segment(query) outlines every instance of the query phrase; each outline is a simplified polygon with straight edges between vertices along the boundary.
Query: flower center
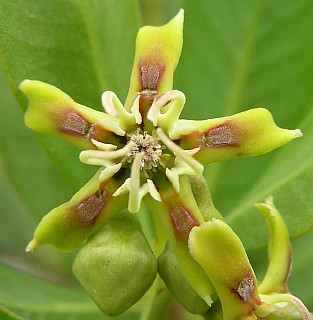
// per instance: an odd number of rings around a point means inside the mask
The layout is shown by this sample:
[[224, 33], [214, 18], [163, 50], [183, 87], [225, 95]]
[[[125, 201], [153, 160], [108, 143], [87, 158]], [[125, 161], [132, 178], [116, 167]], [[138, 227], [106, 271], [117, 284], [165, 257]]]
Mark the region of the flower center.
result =
[[162, 152], [163, 147], [159, 143], [159, 139], [154, 135], [150, 135], [146, 132], [142, 133], [144, 134], [138, 133], [130, 135], [130, 140], [128, 141], [133, 143], [133, 145], [129, 152], [124, 156], [128, 163], [132, 163], [137, 154], [141, 153], [143, 154], [140, 165], [140, 169], [150, 170], [154, 170], [160, 163]]

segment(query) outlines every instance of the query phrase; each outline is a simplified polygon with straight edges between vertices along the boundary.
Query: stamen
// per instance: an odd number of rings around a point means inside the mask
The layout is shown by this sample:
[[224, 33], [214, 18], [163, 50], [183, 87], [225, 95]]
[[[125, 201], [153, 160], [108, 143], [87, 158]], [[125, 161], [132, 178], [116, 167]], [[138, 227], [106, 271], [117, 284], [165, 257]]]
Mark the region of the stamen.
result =
[[92, 165], [102, 165], [103, 162], [100, 161], [105, 160], [111, 160], [119, 158], [124, 156], [130, 151], [134, 144], [130, 141], [127, 145], [120, 149], [116, 150], [109, 151], [95, 150], [89, 150], [83, 151], [80, 153], [80, 157], [79, 157], [81, 162]]
[[120, 195], [127, 194], [125, 193], [129, 192], [129, 185], [131, 178], [127, 178], [124, 182], [112, 195], [112, 196], [116, 197]]
[[126, 110], [123, 105], [114, 92], [110, 91], [107, 91], [102, 94], [102, 103], [106, 111], [110, 114], [117, 118], [118, 120], [119, 127], [120, 127], [127, 131], [134, 125], [140, 123], [141, 123], [142, 119], [138, 115], [139, 110], [136, 113], [136, 106], [134, 103], [133, 108], [133, 109], [131, 113]]
[[104, 91], [101, 97], [102, 103], [102, 104], [106, 112], [111, 115], [117, 117], [119, 113], [118, 112], [115, 106], [115, 102], [117, 104], [121, 104], [121, 103], [117, 96], [114, 92], [110, 91]]
[[129, 197], [128, 210], [132, 213], [137, 213], [140, 207], [140, 200], [141, 200], [139, 196], [140, 185], [140, 181], [141, 161], [144, 154], [145, 153], [141, 152], [140, 153], [136, 155], [132, 165], [130, 181], [129, 182]]
[[140, 96], [138, 95], [134, 102], [132, 108], [131, 106], [131, 111], [135, 118], [137, 124], [141, 124], [142, 122], [142, 116], [139, 110], [140, 104], [139, 106]]
[[117, 146], [116, 146], [112, 144], [106, 144], [101, 142], [94, 139], [91, 139], [91, 142], [99, 149], [97, 150], [106, 151], [112, 151], [117, 149]]
[[122, 166], [122, 163], [119, 163], [115, 165], [109, 165], [104, 168], [101, 172], [99, 178], [100, 183], [101, 183], [110, 178], [116, 173], [119, 171]]
[[143, 156], [141, 162], [140, 168], [147, 170], [154, 170], [160, 163], [161, 158], [162, 154], [162, 147], [159, 143], [159, 139], [153, 135], [151, 136], [145, 132], [142, 134], [139, 133], [131, 135], [130, 143], [134, 143], [131, 149], [126, 155], [126, 159], [130, 164], [140, 152], [143, 152]]
[[96, 123], [109, 131], [111, 131], [118, 135], [123, 136], [127, 133], [122, 129], [121, 128], [119, 123], [117, 120], [108, 118], [102, 118]]
[[196, 174], [194, 175], [201, 175], [204, 169], [203, 165], [196, 160], [191, 156], [184, 150], [177, 145], [171, 140], [170, 140], [161, 128], [156, 128], [156, 132], [160, 139], [167, 147], [169, 149], [178, 157], [185, 162], [194, 170]]
[[[157, 100], [154, 101], [147, 114], [147, 118], [152, 122], [154, 126], [159, 126], [168, 132], [170, 131], [179, 117], [184, 106], [185, 102], [185, 95], [181, 92], [177, 90], [171, 90], [160, 96]], [[161, 113], [161, 109], [168, 105], [167, 110], [163, 113]]]
[[159, 192], [158, 192], [156, 187], [153, 181], [149, 179], [147, 179], [147, 183], [149, 192], [152, 197], [153, 198], [157, 201], [161, 202], [162, 200]]

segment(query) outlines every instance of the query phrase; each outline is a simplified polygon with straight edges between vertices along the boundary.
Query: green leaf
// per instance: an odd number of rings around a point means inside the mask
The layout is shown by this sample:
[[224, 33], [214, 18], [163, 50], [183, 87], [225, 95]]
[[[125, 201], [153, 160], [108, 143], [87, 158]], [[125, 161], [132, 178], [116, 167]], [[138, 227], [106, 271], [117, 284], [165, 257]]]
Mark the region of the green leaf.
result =
[[[107, 1], [94, 0], [90, 1], [62, 1], [54, 0], [44, 3], [38, 0], [27, 2], [21, 0], [10, 2], [2, 0], [0, 4], [0, 33], [2, 37], [0, 47], [0, 63], [13, 91], [24, 109], [27, 104], [26, 99], [17, 90], [18, 84], [25, 78], [40, 80], [55, 85], [67, 93], [78, 102], [97, 109], [101, 109], [100, 96], [103, 91], [110, 89], [116, 91], [121, 98], [126, 96], [133, 57], [135, 37], [139, 26], [139, 16], [136, 1], [111, 0]], [[61, 175], [74, 190], [80, 188], [94, 172], [94, 168], [82, 165], [78, 160], [78, 150], [66, 143], [52, 137], [40, 136], [42, 142]]]
[[5, 308], [1, 306], [0, 307], [0, 315], [2, 320], [23, 320], [22, 318], [15, 314]]
[[0, 85], [1, 89], [0, 100], [0, 113], [2, 119], [11, 119], [7, 121], [2, 121], [0, 128], [0, 206], [1, 210], [0, 239], [0, 259], [10, 265], [22, 265], [33, 272], [40, 273], [44, 272], [45, 276], [51, 278], [61, 278], [67, 275], [67, 262], [64, 255], [48, 250], [44, 250], [40, 253], [33, 255], [26, 255], [25, 250], [26, 244], [30, 241], [37, 223], [46, 211], [66, 200], [70, 197], [70, 193], [59, 178], [51, 163], [32, 132], [25, 129], [22, 118], [22, 113], [17, 107], [13, 96], [4, 80], [2, 73], [0, 73]]
[[[267, 263], [266, 254], [267, 233], [265, 221], [253, 206], [255, 202], [263, 201], [271, 193], [286, 222], [293, 238], [313, 230], [313, 199], [312, 195], [313, 175], [312, 131], [313, 77], [313, 8], [311, 0], [301, 0], [296, 2], [291, 0], [252, 0], [210, 1], [200, 0], [196, 2], [182, 1], [185, 12], [185, 32], [183, 53], [175, 78], [175, 88], [183, 91], [187, 98], [184, 117], [189, 118], [203, 119], [231, 114], [254, 107], [265, 107], [271, 111], [278, 125], [290, 129], [301, 128], [305, 137], [296, 140], [281, 149], [260, 157], [240, 159], [208, 166], [206, 174], [215, 205], [239, 235], [251, 255], [262, 255], [253, 265], [257, 268], [263, 264]], [[301, 242], [301, 250], [295, 251], [295, 265], [290, 284], [294, 294], [300, 296], [312, 309], [313, 303], [311, 289], [304, 289], [304, 284], [312, 278], [312, 238], [308, 234]], [[303, 260], [308, 261], [301, 270], [296, 265]]]
[[[19, 316], [26, 320], [55, 320], [60, 319], [83, 320], [87, 319], [90, 320], [111, 319], [103, 315], [92, 301], [83, 291], [76, 288], [65, 287], [54, 283], [43, 280], [38, 278], [2, 265], [0, 265], [0, 277], [1, 287], [6, 289], [0, 291], [0, 304], [11, 310]], [[132, 320], [138, 317], [134, 308], [125, 315], [115, 318], [121, 320], [128, 319]], [[20, 320], [20, 318], [14, 318], [13, 315], [10, 319], [15, 319]], [[0, 314], [6, 312], [0, 309]], [[10, 312], [6, 311], [9, 316]]]
[[[43, 277], [59, 281], [64, 285], [73, 283], [70, 267], [73, 255], [62, 255], [46, 247], [31, 255], [25, 254], [25, 246], [31, 238], [36, 225], [41, 217], [50, 209], [69, 199], [71, 195], [87, 181], [96, 169], [82, 164], [78, 158], [79, 150], [56, 138], [36, 135], [24, 126], [22, 113], [18, 109], [15, 97], [24, 111], [28, 102], [17, 89], [18, 84], [25, 78], [42, 80], [57, 86], [69, 94], [77, 101], [97, 109], [101, 109], [100, 96], [102, 91], [110, 89], [116, 91], [122, 99], [126, 96], [133, 57], [135, 37], [139, 26], [139, 15], [137, 1], [110, 0], [106, 1], [94, 0], [89, 1], [55, 0], [44, 3], [38, 0], [26, 2], [20, 0], [13, 2], [0, 0], [0, 65], [3, 71], [0, 75], [0, 114], [2, 121], [0, 128], [0, 204], [1, 208], [0, 245], [0, 261]], [[7, 287], [13, 284], [3, 282], [0, 302], [19, 311], [28, 319], [57, 319], [64, 318], [58, 314], [54, 315], [53, 300], [62, 296], [63, 286], [54, 291], [47, 284], [46, 291], [52, 290], [56, 296], [41, 303], [49, 308], [47, 318], [45, 310], [31, 310], [37, 298], [27, 300], [34, 278], [25, 279], [15, 286], [8, 299]], [[104, 319], [93, 303], [88, 300], [87, 317], [76, 315], [72, 319]], [[66, 318], [70, 318], [74, 308], [80, 309], [79, 298], [77, 303], [67, 306]], [[7, 270], [4, 268], [0, 270], [0, 277], [8, 278]], [[72, 299], [74, 303], [81, 292], [74, 289]], [[44, 290], [38, 285], [38, 299]], [[41, 141], [42, 146], [38, 143], [37, 138]]]
[[313, 138], [310, 127], [312, 102], [313, 74], [313, 39], [311, 31], [313, 27], [313, 8], [310, 0], [288, 1], [237, 0], [225, 2], [214, 0], [209, 2], [205, 1], [190, 2], [185, 0], [184, 6], [186, 13], [185, 34], [183, 54], [176, 77], [175, 88], [182, 89], [187, 97], [185, 117], [205, 118], [231, 114], [253, 107], [266, 107], [271, 111], [279, 126], [292, 129], [298, 127], [303, 129], [304, 137], [292, 142], [281, 150], [274, 151], [270, 154], [256, 158], [242, 159], [211, 165], [206, 172], [213, 198], [217, 207], [239, 233], [248, 249], [264, 246], [266, 242], [266, 231], [262, 219], [253, 207], [254, 202], [263, 200], [265, 196], [272, 194], [287, 223], [292, 236], [298, 236], [313, 229], [312, 197], [309, 185], [313, 185], [312, 165], [313, 155], [310, 148]]

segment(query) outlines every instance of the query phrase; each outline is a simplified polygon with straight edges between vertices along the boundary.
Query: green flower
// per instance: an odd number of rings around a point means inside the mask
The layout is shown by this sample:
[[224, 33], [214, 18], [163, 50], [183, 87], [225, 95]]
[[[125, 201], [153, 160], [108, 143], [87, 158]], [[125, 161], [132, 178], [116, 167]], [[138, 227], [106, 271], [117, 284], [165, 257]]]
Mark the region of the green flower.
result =
[[[122, 212], [137, 213], [143, 200], [158, 221], [162, 222], [174, 256], [165, 255], [158, 267], [170, 270], [177, 263], [179, 267], [178, 279], [194, 292], [190, 293], [194, 300], [200, 299], [196, 309], [204, 313], [219, 296], [219, 287], [201, 263], [190, 254], [188, 243], [191, 230], [206, 225], [213, 218], [223, 224], [221, 216], [213, 206], [201, 185], [201, 175], [206, 164], [241, 157], [261, 155], [281, 146], [302, 135], [300, 130], [288, 130], [277, 127], [269, 111], [263, 108], [253, 109], [231, 116], [200, 121], [178, 119], [187, 100], [182, 92], [172, 89], [174, 71], [179, 60], [183, 41], [183, 9], [169, 23], [160, 27], [145, 26], [139, 30], [136, 43], [136, 51], [128, 95], [124, 105], [113, 91], [105, 91], [102, 96], [102, 103], [106, 113], [97, 111], [77, 103], [58, 88], [39, 81], [24, 80], [19, 87], [29, 99], [29, 106], [25, 115], [25, 124], [33, 130], [56, 135], [67, 140], [83, 150], [79, 157], [81, 162], [100, 167], [94, 177], [67, 202], [54, 209], [43, 218], [35, 231], [33, 240], [29, 243], [26, 250], [31, 251], [40, 246], [49, 244], [62, 251], [71, 251], [84, 244], [92, 233], [96, 234], [105, 223]], [[244, 287], [255, 281], [254, 275], [251, 271], [241, 284], [243, 296], [255, 290]], [[94, 265], [98, 265], [105, 257], [99, 258], [97, 252]], [[79, 263], [75, 263], [76, 274], [90, 275], [79, 271]], [[259, 301], [257, 296], [251, 300], [257, 308]], [[154, 276], [149, 275], [149, 286]], [[141, 295], [145, 285], [138, 289]], [[79, 256], [86, 257], [86, 250]], [[124, 248], [126, 237], [122, 236]], [[89, 283], [83, 279], [84, 287]], [[119, 310], [113, 310], [114, 314], [118, 314]], [[162, 275], [168, 277], [165, 270]], [[176, 291], [174, 282], [172, 291]]]

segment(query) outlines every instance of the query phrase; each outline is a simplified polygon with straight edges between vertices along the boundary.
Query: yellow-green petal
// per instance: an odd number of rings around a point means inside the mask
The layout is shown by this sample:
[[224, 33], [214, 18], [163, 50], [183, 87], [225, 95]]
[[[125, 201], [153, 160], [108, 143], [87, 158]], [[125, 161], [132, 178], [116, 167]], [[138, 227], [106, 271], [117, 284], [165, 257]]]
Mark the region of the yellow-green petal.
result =
[[182, 9], [171, 21], [161, 27], [145, 26], [139, 30], [136, 41], [136, 50], [130, 84], [129, 92], [126, 100], [125, 107], [130, 109], [139, 93], [155, 96], [172, 89], [173, 81], [173, 74], [179, 60], [182, 48], [183, 38], [183, 27], [184, 13]]
[[168, 233], [169, 239], [170, 240], [182, 273], [191, 286], [202, 299], [210, 306], [214, 298], [215, 291], [207, 276], [197, 262], [190, 255], [188, 247], [188, 239], [191, 229], [201, 224], [204, 220], [193, 196], [188, 177], [184, 175], [180, 177], [180, 189], [179, 194], [167, 179], [165, 175], [159, 174], [154, 179], [155, 184], [161, 196], [162, 202], [155, 201], [151, 198], [146, 198], [146, 203], [151, 211], [155, 214], [156, 218], [161, 219], [165, 229]]
[[118, 139], [116, 138], [116, 134], [121, 134], [118, 130], [118, 121], [111, 116], [76, 103], [72, 98], [62, 91], [54, 86], [40, 81], [30, 80], [25, 80], [20, 84], [19, 89], [29, 98], [29, 105], [25, 115], [25, 122], [28, 127], [36, 131], [53, 134], [61, 137], [71, 142], [80, 148], [85, 149], [96, 148], [89, 140], [94, 139], [107, 143], [118, 143]]
[[300, 129], [290, 130], [280, 128], [276, 125], [270, 112], [263, 108], [256, 108], [239, 113], [231, 116], [200, 121], [179, 120], [176, 125], [176, 129], [170, 133], [170, 137], [175, 140], [177, 139], [180, 146], [185, 149], [200, 148], [200, 150], [194, 157], [199, 161], [204, 164], [226, 160], [239, 157], [255, 156], [270, 152], [275, 149], [284, 145], [295, 138], [302, 137]]
[[191, 230], [189, 238], [189, 246], [191, 254], [196, 261], [200, 264], [215, 288], [222, 305], [223, 313], [223, 319], [231, 320], [244, 319], [258, 319], [253, 315], [253, 310], [257, 308], [260, 303], [258, 295], [256, 278], [241, 241], [235, 233], [226, 223], [221, 220], [213, 218], [211, 221], [203, 223], [199, 227], [195, 227]]
[[99, 177], [103, 169], [100, 169], [88, 183], [83, 187], [67, 202], [57, 207], [44, 216], [35, 230], [33, 239], [27, 246], [26, 251], [32, 251], [36, 248], [46, 245], [51, 245], [62, 251], [71, 251], [82, 245], [91, 233], [95, 231], [105, 220], [111, 217], [127, 207], [127, 195], [122, 195], [118, 197], [113, 197], [114, 191], [122, 184], [122, 180], [112, 177], [101, 183], [99, 181]]
[[257, 209], [263, 214], [267, 222], [269, 233], [269, 247], [268, 251], [269, 259], [269, 265], [265, 275], [259, 287], [259, 292], [264, 294], [277, 293], [284, 293], [289, 292], [287, 285], [291, 269], [292, 252], [288, 229], [280, 213], [273, 203], [273, 198], [271, 197], [266, 199], [266, 203], [260, 203], [256, 204]]

